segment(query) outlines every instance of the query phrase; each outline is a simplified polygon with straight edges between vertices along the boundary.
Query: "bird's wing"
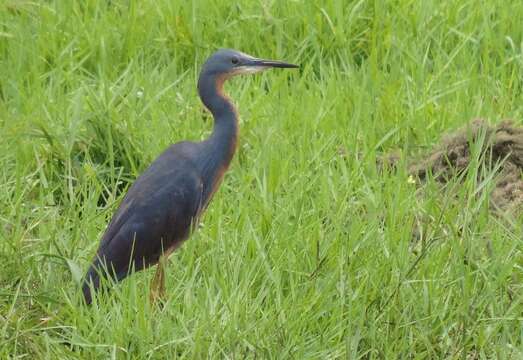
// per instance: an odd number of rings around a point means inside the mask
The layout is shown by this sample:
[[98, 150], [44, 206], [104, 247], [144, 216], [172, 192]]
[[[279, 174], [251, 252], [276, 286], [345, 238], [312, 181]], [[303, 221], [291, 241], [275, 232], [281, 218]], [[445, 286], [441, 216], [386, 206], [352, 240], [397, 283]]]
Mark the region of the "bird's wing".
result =
[[98, 260], [104, 261], [108, 268], [113, 271], [118, 278], [124, 278], [128, 272], [130, 262], [134, 265], [136, 271], [156, 263], [162, 253], [170, 251], [188, 237], [193, 226], [196, 222], [202, 206], [202, 195], [203, 187], [201, 179], [192, 162], [182, 154], [170, 148], [159, 157], [135, 182], [131, 187], [113, 217], [101, 241], [97, 256]]

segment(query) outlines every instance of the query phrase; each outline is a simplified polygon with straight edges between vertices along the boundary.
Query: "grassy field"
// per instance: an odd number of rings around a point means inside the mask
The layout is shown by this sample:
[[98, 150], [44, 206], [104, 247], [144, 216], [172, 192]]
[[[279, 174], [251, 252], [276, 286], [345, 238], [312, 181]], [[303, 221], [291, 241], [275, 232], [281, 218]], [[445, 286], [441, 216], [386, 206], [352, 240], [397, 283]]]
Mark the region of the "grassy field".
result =
[[[517, 217], [496, 217], [488, 212], [488, 190], [493, 179], [478, 183], [473, 162], [469, 176], [448, 185], [453, 191], [443, 191], [432, 180], [419, 189], [407, 175], [407, 163], [437, 143], [442, 135], [481, 115], [493, 123], [503, 118], [523, 119], [523, 2], [500, 0], [283, 1], [259, 0], [236, 5], [222, 0], [56, 1], [3, 0], [0, 11], [0, 358], [40, 359], [292, 358], [296, 359], [495, 358], [523, 358], [523, 229]], [[83, 307], [78, 284], [96, 249], [102, 233], [126, 188], [167, 145], [182, 139], [203, 139], [211, 132], [212, 120], [198, 100], [194, 83], [203, 60], [219, 47], [235, 48], [254, 55], [300, 63], [300, 71], [271, 71], [257, 76], [233, 79], [226, 87], [241, 113], [241, 142], [232, 166], [203, 220], [201, 229], [170, 259], [167, 278], [168, 302], [163, 310], [149, 306], [148, 285], [154, 269], [130, 277], [94, 307]], [[402, 151], [397, 171], [379, 171], [375, 159], [393, 151]]]

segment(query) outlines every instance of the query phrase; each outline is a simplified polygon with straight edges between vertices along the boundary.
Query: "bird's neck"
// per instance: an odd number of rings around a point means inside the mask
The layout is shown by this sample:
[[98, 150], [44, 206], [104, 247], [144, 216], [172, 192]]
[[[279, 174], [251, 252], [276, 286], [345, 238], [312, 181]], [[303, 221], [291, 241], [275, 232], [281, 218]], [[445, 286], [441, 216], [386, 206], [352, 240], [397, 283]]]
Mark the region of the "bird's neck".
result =
[[212, 114], [214, 119], [214, 125], [212, 135], [205, 141], [213, 152], [213, 156], [217, 162], [227, 167], [232, 159], [236, 150], [238, 135], [238, 117], [236, 109], [230, 100], [223, 92], [223, 84], [226, 79], [225, 76], [201, 75], [198, 84], [198, 91], [202, 101]]

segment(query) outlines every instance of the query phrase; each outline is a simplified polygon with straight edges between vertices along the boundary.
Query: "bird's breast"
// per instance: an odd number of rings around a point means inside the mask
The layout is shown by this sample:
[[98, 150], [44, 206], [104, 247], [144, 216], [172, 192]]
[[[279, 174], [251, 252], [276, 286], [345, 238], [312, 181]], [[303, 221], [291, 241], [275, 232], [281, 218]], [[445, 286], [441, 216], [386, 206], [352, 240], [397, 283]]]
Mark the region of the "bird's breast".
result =
[[219, 166], [214, 173], [207, 182], [207, 188], [205, 192], [204, 190], [205, 197], [204, 202], [206, 208], [208, 204], [211, 200], [221, 184], [225, 174], [228, 168], [228, 166]]

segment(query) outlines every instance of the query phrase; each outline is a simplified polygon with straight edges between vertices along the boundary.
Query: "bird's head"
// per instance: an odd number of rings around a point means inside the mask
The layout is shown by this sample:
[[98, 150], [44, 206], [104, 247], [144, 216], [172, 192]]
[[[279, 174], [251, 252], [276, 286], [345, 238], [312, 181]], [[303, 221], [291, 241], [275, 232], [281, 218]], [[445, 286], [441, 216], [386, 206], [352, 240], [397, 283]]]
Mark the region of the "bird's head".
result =
[[236, 75], [256, 73], [271, 68], [297, 68], [299, 66], [281, 61], [260, 59], [235, 50], [227, 49], [220, 49], [208, 58], [202, 69], [202, 74], [213, 75], [219, 77], [223, 77], [224, 80]]

